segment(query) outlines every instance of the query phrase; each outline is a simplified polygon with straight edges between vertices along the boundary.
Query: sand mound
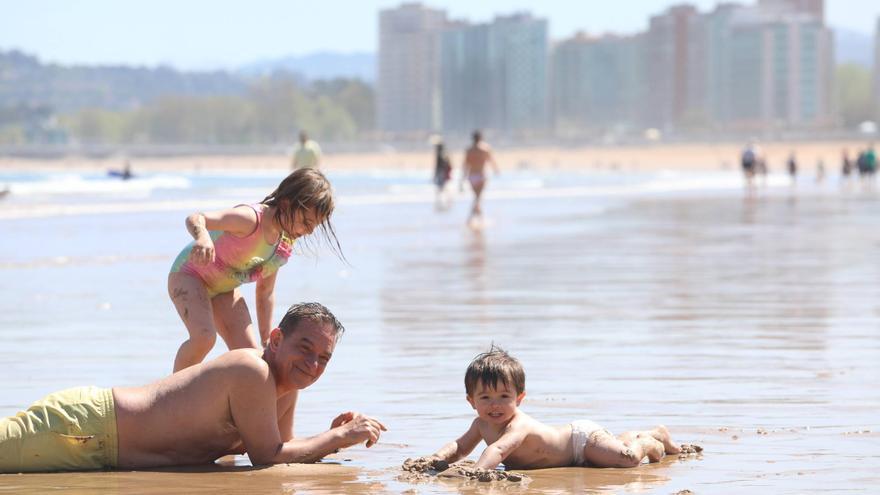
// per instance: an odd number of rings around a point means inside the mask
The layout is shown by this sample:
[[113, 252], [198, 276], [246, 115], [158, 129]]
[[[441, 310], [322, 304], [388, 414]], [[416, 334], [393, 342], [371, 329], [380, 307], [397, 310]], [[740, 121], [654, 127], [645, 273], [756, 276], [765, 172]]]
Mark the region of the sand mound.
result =
[[421, 457], [413, 459], [408, 457], [401, 467], [407, 473], [400, 477], [403, 481], [426, 481], [435, 476], [447, 478], [459, 478], [484, 482], [500, 481], [517, 482], [528, 481], [527, 477], [521, 474], [512, 472], [476, 468], [473, 461], [466, 460], [451, 465], [443, 460], [430, 457]]

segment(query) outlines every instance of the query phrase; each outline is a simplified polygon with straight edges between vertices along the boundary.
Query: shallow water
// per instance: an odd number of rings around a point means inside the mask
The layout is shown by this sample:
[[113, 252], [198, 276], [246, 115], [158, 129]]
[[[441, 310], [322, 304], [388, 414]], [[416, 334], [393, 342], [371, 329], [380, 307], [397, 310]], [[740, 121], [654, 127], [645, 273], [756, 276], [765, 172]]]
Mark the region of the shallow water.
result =
[[[297, 416], [297, 435], [320, 432], [339, 411], [351, 409], [374, 415], [390, 427], [376, 447], [348, 449], [316, 472], [278, 469], [257, 471], [109, 473], [0, 476], [0, 491], [41, 493], [58, 487], [85, 493], [98, 489], [128, 493], [213, 490], [255, 493], [399, 493], [413, 488], [419, 493], [564, 493], [568, 492], [673, 493], [687, 488], [697, 493], [873, 493], [880, 466], [880, 341], [879, 195], [856, 187], [774, 186], [745, 196], [735, 176], [715, 174], [687, 187], [684, 177], [515, 175], [490, 184], [486, 227], [480, 232], [464, 227], [468, 198], [460, 197], [450, 211], [436, 213], [421, 178], [394, 174], [331, 176], [341, 196], [335, 222], [349, 266], [327, 254], [297, 257], [278, 276], [276, 317], [293, 301], [318, 300], [330, 307], [348, 328], [323, 378], [302, 395]], [[187, 177], [188, 187], [95, 194], [94, 187], [80, 196], [46, 190], [0, 202], [0, 273], [4, 296], [0, 301], [1, 415], [12, 414], [50, 391], [87, 383], [102, 386], [142, 384], [168, 373], [184, 331], [164, 290], [168, 267], [187, 239], [182, 218], [192, 209], [259, 200], [277, 177]], [[463, 374], [469, 360], [494, 342], [522, 360], [527, 373], [526, 413], [553, 425], [591, 418], [614, 432], [666, 424], [678, 441], [702, 444], [704, 456], [625, 470], [559, 469], [531, 472], [528, 486], [492, 486], [454, 481], [412, 484], [397, 479], [403, 459], [430, 453], [465, 430], [474, 416], [464, 397]]]

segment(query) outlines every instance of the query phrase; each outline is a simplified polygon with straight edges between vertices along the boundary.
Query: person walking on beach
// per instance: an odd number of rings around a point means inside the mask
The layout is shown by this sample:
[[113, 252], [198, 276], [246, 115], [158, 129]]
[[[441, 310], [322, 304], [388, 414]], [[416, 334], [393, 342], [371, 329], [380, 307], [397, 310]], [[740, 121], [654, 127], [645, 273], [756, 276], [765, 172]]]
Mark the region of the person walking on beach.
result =
[[[293, 172], [259, 203], [236, 206], [229, 209], [188, 215], [186, 228], [194, 240], [180, 252], [173, 264], [168, 279], [168, 293], [189, 334], [189, 338], [179, 347], [174, 363], [174, 372], [201, 362], [213, 348], [218, 332], [229, 349], [250, 348], [259, 349], [269, 338], [275, 298], [274, 293], [277, 270], [287, 262], [296, 239], [310, 234], [319, 227], [332, 248], [341, 255], [339, 244], [330, 220], [335, 205], [330, 183], [321, 172], [313, 168], [303, 168]], [[251, 316], [238, 286], [256, 281], [256, 306], [259, 340], [253, 334]]]
[[478, 129], [472, 133], [472, 145], [466, 150], [463, 168], [462, 181], [467, 180], [470, 184], [474, 192], [475, 196], [469, 218], [469, 223], [482, 217], [481, 201], [481, 197], [487, 181], [486, 165], [490, 164], [494, 170], [497, 176], [500, 172], [498, 166], [495, 160], [490, 146], [482, 140], [482, 134]]
[[242, 349], [230, 351], [211, 361], [196, 365], [145, 386], [108, 388], [80, 387], [51, 394], [15, 416], [0, 419], [0, 473], [51, 471], [77, 471], [113, 468], [132, 469], [208, 464], [225, 455], [246, 453], [253, 465], [314, 462], [331, 453], [364, 442], [368, 448], [377, 442], [386, 427], [377, 419], [352, 411], [343, 412], [333, 419], [328, 430], [310, 437], [296, 438], [293, 429], [298, 393], [318, 380], [329, 363], [344, 327], [326, 307], [317, 303], [303, 303], [292, 306], [276, 328], [272, 330], [264, 350]]
[[754, 184], [754, 179], [756, 171], [756, 167], [758, 162], [758, 156], [754, 144], [750, 142], [743, 150], [741, 156], [741, 166], [746, 183], [747, 188], [751, 189]]
[[449, 207], [449, 199], [445, 191], [446, 185], [451, 177], [451, 163], [448, 154], [446, 153], [444, 143], [441, 141], [435, 144], [435, 164], [433, 181], [437, 188], [437, 193], [435, 205], [437, 210], [443, 210]]
[[798, 169], [796, 157], [794, 151], [792, 151], [787, 161], [787, 170], [789, 175], [791, 179], [792, 185], [796, 184], [796, 178]]
[[853, 168], [853, 164], [846, 149], [842, 150], [841, 165], [841, 178], [844, 182], [848, 182], [852, 173]]
[[319, 168], [322, 156], [321, 148], [315, 140], [310, 140], [306, 131], [300, 131], [299, 136], [299, 141], [295, 146], [293, 152], [291, 165], [294, 170], [302, 168]]

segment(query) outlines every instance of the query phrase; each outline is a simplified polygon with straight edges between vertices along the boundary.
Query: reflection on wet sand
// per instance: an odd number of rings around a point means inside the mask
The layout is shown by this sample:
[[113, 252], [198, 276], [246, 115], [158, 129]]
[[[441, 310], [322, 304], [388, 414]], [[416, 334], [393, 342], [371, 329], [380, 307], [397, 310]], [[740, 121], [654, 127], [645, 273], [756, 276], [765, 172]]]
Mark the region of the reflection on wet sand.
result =
[[71, 494], [113, 493], [120, 494], [157, 494], [178, 493], [201, 494], [234, 493], [270, 494], [287, 493], [333, 494], [344, 493], [364, 494], [381, 492], [375, 483], [358, 483], [359, 469], [327, 463], [311, 465], [295, 464], [256, 468], [248, 466], [233, 466], [227, 463], [223, 465], [126, 472], [100, 472], [56, 473], [17, 475], [0, 475], [0, 491], [19, 494], [42, 494], [56, 491]]

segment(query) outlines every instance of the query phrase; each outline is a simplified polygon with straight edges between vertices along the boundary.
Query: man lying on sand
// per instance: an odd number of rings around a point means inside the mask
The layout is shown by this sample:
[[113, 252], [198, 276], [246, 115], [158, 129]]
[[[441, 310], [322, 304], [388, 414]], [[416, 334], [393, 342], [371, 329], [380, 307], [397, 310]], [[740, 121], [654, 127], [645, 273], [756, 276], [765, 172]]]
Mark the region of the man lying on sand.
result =
[[626, 432], [616, 437], [592, 421], [577, 421], [563, 427], [552, 427], [536, 421], [517, 408], [525, 396], [525, 374], [520, 362], [495, 346], [488, 352], [477, 356], [468, 367], [465, 377], [466, 398], [478, 415], [468, 430], [458, 439], [446, 445], [424, 461], [438, 460], [451, 463], [466, 457], [482, 439], [488, 445], [476, 463], [476, 470], [494, 469], [503, 461], [507, 470], [578, 466], [601, 467], [635, 467], [646, 458], [651, 462], [656, 462], [666, 454], [679, 454], [681, 449], [673, 443], [665, 427], [659, 426], [652, 430]]
[[19, 472], [115, 468], [130, 469], [210, 463], [223, 455], [247, 453], [254, 465], [296, 462], [313, 462], [339, 449], [366, 442], [367, 448], [377, 442], [385, 426], [377, 420], [354, 412], [344, 412], [333, 420], [329, 430], [309, 438], [293, 438], [293, 421], [298, 391], [314, 383], [322, 374], [344, 329], [342, 325], [325, 306], [315, 303], [303, 303], [291, 307], [276, 329], [272, 330], [265, 350], [245, 349], [233, 350], [211, 361], [192, 366], [146, 386], [103, 389], [92, 387], [75, 388], [50, 395], [13, 417], [0, 419], [0, 472]]

